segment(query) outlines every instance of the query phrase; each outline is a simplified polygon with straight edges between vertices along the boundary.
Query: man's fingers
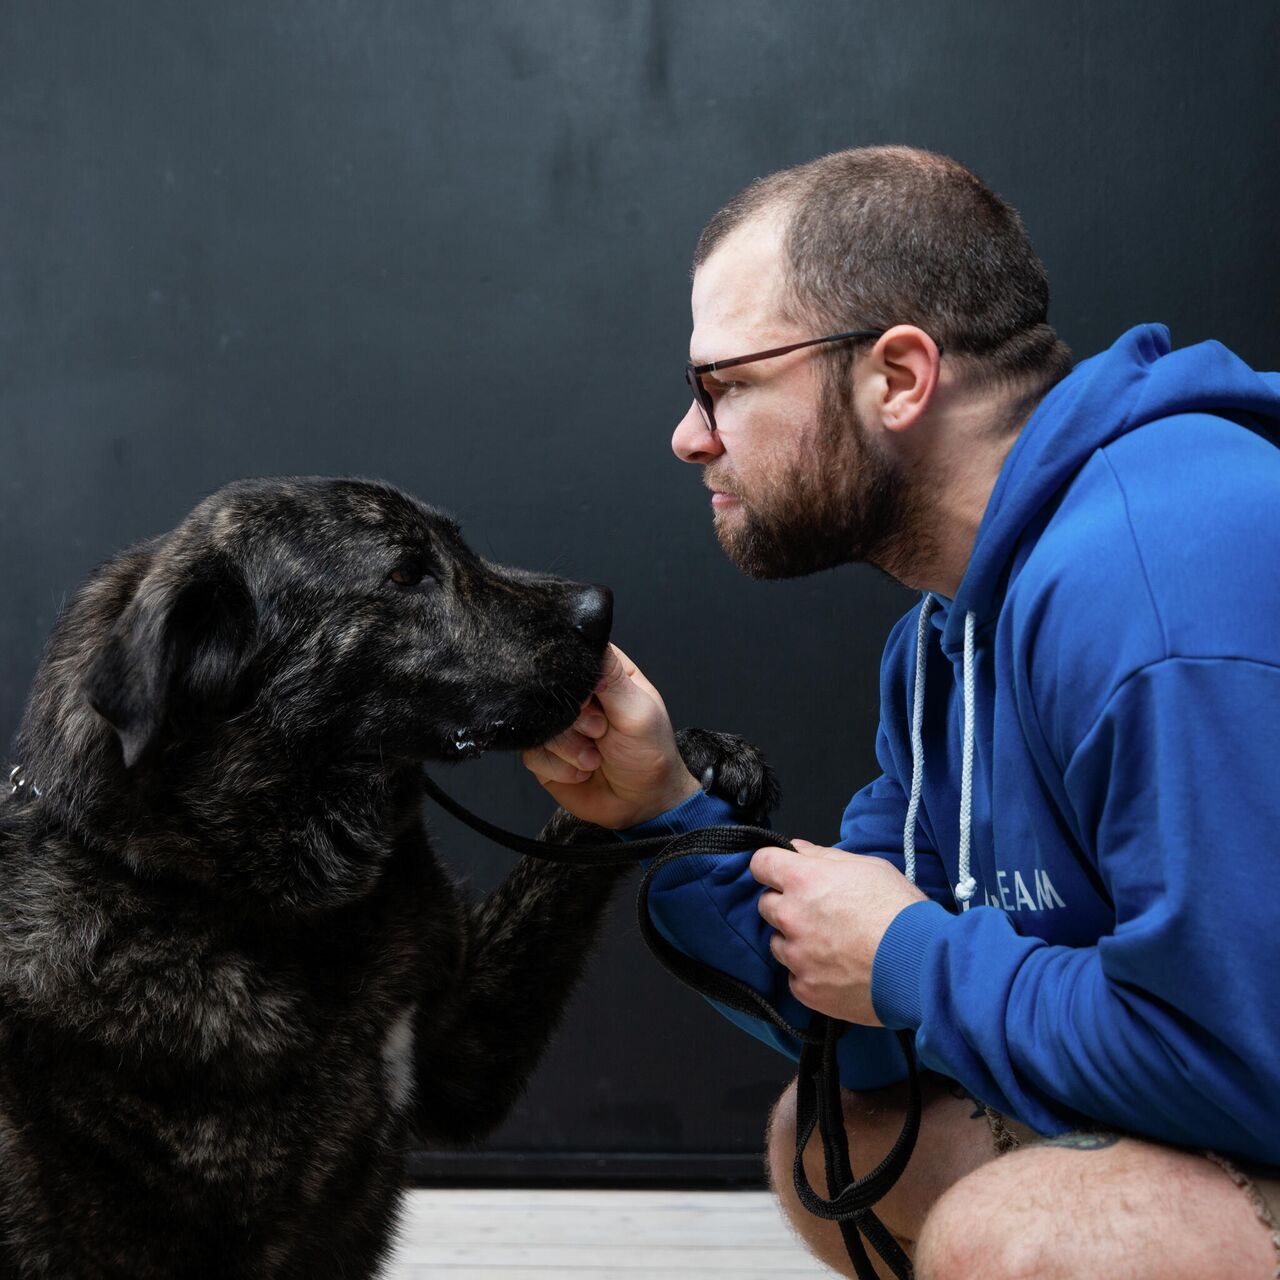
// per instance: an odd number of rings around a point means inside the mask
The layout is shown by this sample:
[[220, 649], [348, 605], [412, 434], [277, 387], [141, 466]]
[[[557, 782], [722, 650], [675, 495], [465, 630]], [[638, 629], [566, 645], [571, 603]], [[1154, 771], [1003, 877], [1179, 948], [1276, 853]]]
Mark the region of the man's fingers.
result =
[[539, 749], [581, 769], [593, 769], [599, 767], [601, 760], [598, 748], [594, 741], [572, 727], [546, 743]]
[[760, 894], [757, 903], [757, 910], [762, 919], [776, 929], [780, 927], [778, 916], [778, 910], [782, 901], [782, 895], [774, 890], [767, 889]]
[[657, 690], [648, 680], [633, 661], [620, 649], [615, 645], [610, 644], [610, 649], [615, 653], [628, 680], [652, 697], [657, 703], [662, 704], [662, 700]]
[[602, 659], [600, 676], [594, 691], [597, 697], [627, 678], [627, 665], [634, 666], [625, 656], [616, 645], [610, 644], [605, 649]]
[[540, 783], [573, 784], [584, 781], [592, 776], [592, 771], [581, 768], [542, 747], [526, 750], [522, 757], [525, 765], [534, 775]]
[[611, 644], [606, 651], [602, 663], [600, 680], [594, 691], [602, 711], [609, 721], [624, 731], [633, 730], [652, 724], [655, 718], [655, 710], [659, 719], [665, 715], [665, 707], [660, 696], [635, 665], [617, 646]]
[[784, 860], [789, 856], [789, 851], [776, 847], [766, 847], [759, 848], [753, 855], [749, 864], [749, 870], [756, 881], [771, 888], [779, 890], [783, 889], [782, 878]]
[[770, 938], [769, 945], [770, 951], [776, 961], [789, 971], [790, 967], [787, 962], [788, 949], [786, 937], [779, 932], [775, 932]]
[[795, 852], [803, 856], [829, 861], [845, 859], [860, 856], [846, 851], [816, 844], [808, 840], [792, 837], [791, 842], [795, 848]]
[[603, 736], [608, 727], [608, 721], [597, 704], [592, 703], [581, 713], [578, 719], [571, 728], [576, 731], [591, 738], [597, 738]]
[[804, 856], [830, 860], [831, 856], [840, 857], [851, 856], [840, 850], [836, 850], [826, 846], [822, 846], [810, 841], [795, 837], [791, 837], [791, 842], [797, 854]]

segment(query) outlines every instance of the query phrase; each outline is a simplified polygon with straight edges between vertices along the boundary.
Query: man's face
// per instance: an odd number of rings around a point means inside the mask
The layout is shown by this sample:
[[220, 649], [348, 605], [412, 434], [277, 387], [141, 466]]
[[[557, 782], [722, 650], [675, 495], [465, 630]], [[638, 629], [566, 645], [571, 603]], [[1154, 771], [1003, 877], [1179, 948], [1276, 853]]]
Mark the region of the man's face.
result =
[[[792, 578], [853, 561], [869, 561], [892, 571], [909, 506], [907, 487], [898, 464], [860, 418], [848, 388], [823, 373], [837, 367], [841, 349], [811, 348], [702, 376], [715, 404], [716, 434], [710, 433], [695, 403], [675, 429], [671, 447], [681, 459], [704, 467], [704, 482], [711, 491], [716, 534], [723, 549], [740, 569], [757, 578]], [[734, 230], [696, 272], [692, 297], [694, 323], [689, 357], [696, 364], [743, 355], [812, 337], [783, 316], [784, 257], [780, 226], [771, 219], [754, 220]]]

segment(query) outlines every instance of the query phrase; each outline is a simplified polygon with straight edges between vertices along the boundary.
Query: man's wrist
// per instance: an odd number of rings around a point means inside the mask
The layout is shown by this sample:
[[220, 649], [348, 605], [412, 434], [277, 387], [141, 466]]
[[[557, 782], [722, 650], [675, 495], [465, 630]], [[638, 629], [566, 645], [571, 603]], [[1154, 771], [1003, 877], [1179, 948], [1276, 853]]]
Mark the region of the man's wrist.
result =
[[650, 804], [641, 809], [623, 826], [632, 827], [646, 823], [677, 807], [702, 790], [698, 780], [686, 770], [682, 778], [677, 778], [671, 787], [655, 797]]
[[[616, 834], [624, 841], [634, 841], [652, 837], [680, 835], [700, 828], [724, 826], [735, 822], [736, 814], [730, 802], [719, 795], [700, 789], [676, 806], [642, 823], [618, 830]], [[713, 863], [720, 861], [716, 855], [708, 855]], [[698, 858], [690, 858], [688, 862], [697, 862]]]

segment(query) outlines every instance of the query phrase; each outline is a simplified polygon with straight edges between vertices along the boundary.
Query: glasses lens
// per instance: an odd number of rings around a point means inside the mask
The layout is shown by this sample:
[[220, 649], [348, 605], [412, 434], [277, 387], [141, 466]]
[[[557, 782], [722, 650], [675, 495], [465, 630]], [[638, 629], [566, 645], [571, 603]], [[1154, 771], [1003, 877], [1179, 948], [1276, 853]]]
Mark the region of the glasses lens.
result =
[[716, 429], [713, 403], [709, 394], [703, 385], [700, 376], [694, 372], [693, 367], [690, 363], [685, 370], [686, 381], [691, 388], [695, 402], [699, 408], [709, 431], [714, 433]]

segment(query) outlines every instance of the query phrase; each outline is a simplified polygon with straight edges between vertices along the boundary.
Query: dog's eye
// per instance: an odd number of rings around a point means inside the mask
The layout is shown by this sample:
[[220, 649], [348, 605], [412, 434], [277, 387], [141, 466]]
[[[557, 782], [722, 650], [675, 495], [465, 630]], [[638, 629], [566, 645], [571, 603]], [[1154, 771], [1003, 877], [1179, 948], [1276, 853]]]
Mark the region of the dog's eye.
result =
[[420, 585], [424, 578], [429, 576], [427, 570], [420, 564], [416, 562], [405, 562], [392, 569], [386, 580], [401, 588], [411, 588]]

